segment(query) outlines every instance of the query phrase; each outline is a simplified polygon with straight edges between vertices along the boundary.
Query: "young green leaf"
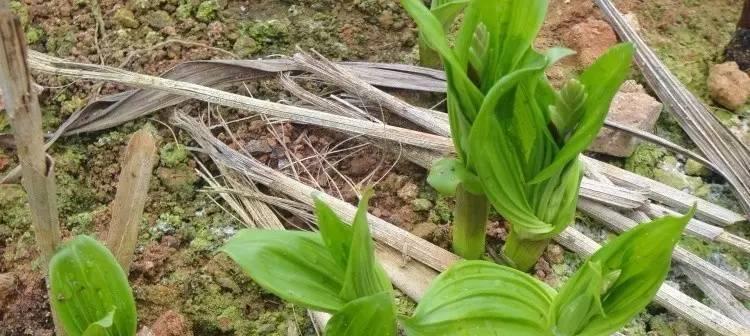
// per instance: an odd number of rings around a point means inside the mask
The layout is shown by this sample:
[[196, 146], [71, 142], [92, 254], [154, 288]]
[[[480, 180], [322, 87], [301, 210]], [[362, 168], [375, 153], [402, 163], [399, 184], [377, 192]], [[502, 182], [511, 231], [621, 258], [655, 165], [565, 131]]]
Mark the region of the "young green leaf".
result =
[[363, 335], [376, 336], [391, 336], [396, 335], [396, 323], [395, 308], [393, 302], [392, 293], [388, 291], [356, 299], [348, 303], [338, 312], [332, 316], [326, 327], [326, 335], [331, 336], [359, 336]]
[[349, 301], [383, 292], [391, 293], [392, 287], [389, 279], [382, 267], [375, 259], [374, 248], [367, 219], [367, 210], [369, 199], [372, 195], [372, 191], [365, 191], [362, 196], [359, 203], [358, 209], [352, 224], [352, 240], [343, 284], [340, 295], [344, 300]]
[[134, 299], [125, 273], [109, 250], [100, 243], [87, 236], [78, 236], [67, 243], [52, 257], [49, 267], [50, 301], [52, 308], [59, 318], [62, 327], [68, 335], [95, 335], [105, 329], [106, 335], [119, 336], [133, 336], [136, 331], [136, 312]]
[[553, 299], [554, 291], [543, 283], [522, 272], [492, 263], [483, 261], [461, 261], [451, 267], [435, 279], [416, 309], [413, 317], [405, 320], [404, 325], [409, 335], [419, 336], [454, 335], [496, 335], [537, 336], [552, 335], [548, 326], [548, 313]]
[[611, 103], [620, 86], [628, 74], [635, 49], [631, 43], [623, 43], [611, 48], [592, 65], [580, 76], [579, 81], [586, 90], [586, 98], [583, 108], [583, 115], [577, 127], [556, 156], [554, 161], [532, 179], [531, 184], [538, 183], [549, 178], [569, 162], [576, 159], [578, 155], [588, 147], [597, 135], [605, 120]]
[[342, 269], [345, 269], [347, 265], [352, 242], [352, 228], [340, 219], [329, 206], [319, 199], [315, 198], [315, 213], [320, 234], [330, 253]]
[[563, 287], [555, 299], [552, 311], [554, 317], [552, 321], [555, 334], [561, 336], [587, 336], [608, 335], [618, 330], [649, 303], [658, 290], [666, 276], [670, 267], [672, 252], [684, 228], [695, 213], [695, 206], [687, 215], [680, 217], [664, 217], [639, 226], [616, 238], [596, 252], [572, 278]]
[[260, 286], [285, 300], [326, 312], [335, 312], [341, 309], [347, 302], [338, 296], [343, 287], [344, 271], [335, 258], [329, 252], [319, 234], [306, 232], [245, 229], [237, 233], [221, 250], [229, 255]]
[[114, 306], [111, 311], [107, 315], [101, 319], [89, 325], [87, 329], [83, 332], [82, 336], [109, 336], [108, 329], [111, 328], [114, 323], [114, 316], [116, 308]]

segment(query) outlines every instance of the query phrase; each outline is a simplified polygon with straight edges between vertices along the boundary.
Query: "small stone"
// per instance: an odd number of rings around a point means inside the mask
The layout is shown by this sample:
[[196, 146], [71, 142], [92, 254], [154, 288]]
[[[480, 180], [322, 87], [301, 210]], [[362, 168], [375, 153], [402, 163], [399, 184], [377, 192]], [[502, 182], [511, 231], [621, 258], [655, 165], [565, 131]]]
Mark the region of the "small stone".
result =
[[168, 310], [162, 314], [152, 326], [151, 331], [154, 336], [191, 336], [193, 335], [191, 323], [181, 314], [172, 310]]
[[735, 62], [729, 62], [712, 66], [709, 71], [708, 84], [709, 94], [715, 102], [732, 111], [736, 111], [746, 103], [750, 97], [750, 77], [747, 73], [743, 72]]
[[424, 239], [428, 239], [433, 236], [433, 232], [438, 229], [437, 225], [431, 222], [423, 222], [414, 226], [411, 232], [415, 235], [419, 237]]
[[233, 46], [233, 50], [235, 54], [241, 58], [245, 58], [254, 54], [261, 50], [262, 46], [258, 44], [256, 40], [248, 36], [242, 35], [238, 37]]
[[617, 43], [617, 38], [615, 32], [607, 22], [598, 19], [591, 18], [573, 26], [564, 38], [566, 44], [578, 52], [577, 57], [581, 66], [588, 66], [593, 64], [596, 59]]
[[412, 206], [414, 211], [426, 211], [432, 208], [432, 202], [429, 200], [421, 198], [417, 198], [412, 201]]
[[160, 30], [166, 27], [174, 25], [173, 19], [171, 17], [168, 12], [161, 10], [157, 10], [159, 11], [154, 11], [147, 14], [142, 17], [141, 21], [146, 24], [150, 27], [155, 29]]
[[134, 29], [139, 27], [140, 23], [136, 19], [133, 12], [128, 9], [123, 7], [118, 9], [115, 13], [113, 17], [114, 21], [118, 23], [121, 26], [125, 28], [130, 28]]
[[692, 159], [688, 159], [685, 165], [685, 170], [686, 174], [694, 176], [706, 176], [710, 175], [711, 171], [706, 167], [697, 161]]
[[249, 140], [245, 146], [245, 149], [251, 153], [255, 154], [264, 153], [271, 153], [273, 149], [272, 148], [268, 143], [267, 141], [263, 140]]
[[398, 197], [402, 199], [408, 201], [413, 199], [417, 197], [419, 189], [419, 187], [415, 184], [411, 182], [407, 182], [401, 189], [399, 189], [397, 193]]
[[[647, 94], [644, 88], [635, 81], [629, 80], [624, 83], [612, 101], [607, 119], [616, 123], [649, 132], [652, 132], [664, 106], [659, 101]], [[609, 129], [603, 128], [600, 132], [596, 139], [588, 149], [592, 151], [619, 157], [628, 157], [632, 155], [638, 142], [637, 139], [626, 133]]]

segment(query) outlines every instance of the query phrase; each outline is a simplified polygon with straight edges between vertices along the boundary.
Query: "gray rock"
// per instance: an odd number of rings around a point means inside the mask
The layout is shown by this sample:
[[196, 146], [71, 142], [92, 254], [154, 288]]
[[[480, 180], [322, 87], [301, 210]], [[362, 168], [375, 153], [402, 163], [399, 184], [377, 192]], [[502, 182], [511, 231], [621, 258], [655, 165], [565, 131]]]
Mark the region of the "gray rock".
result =
[[[620, 124], [645, 131], [652, 132], [661, 113], [663, 105], [654, 98], [647, 94], [644, 87], [634, 81], [630, 80], [624, 83], [613, 100], [607, 119]], [[629, 157], [633, 152], [637, 143], [637, 139], [623, 132], [615, 131], [609, 129], [603, 128], [596, 139], [589, 148], [590, 151], [606, 154], [619, 157]]]

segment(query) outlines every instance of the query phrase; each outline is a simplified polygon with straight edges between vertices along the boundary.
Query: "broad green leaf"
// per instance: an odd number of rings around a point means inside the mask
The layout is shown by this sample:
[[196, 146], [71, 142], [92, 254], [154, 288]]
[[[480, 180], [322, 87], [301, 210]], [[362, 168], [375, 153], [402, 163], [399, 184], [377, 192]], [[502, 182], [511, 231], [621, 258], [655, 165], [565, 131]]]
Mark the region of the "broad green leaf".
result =
[[584, 113], [579, 125], [574, 131], [556, 156], [554, 161], [529, 182], [535, 184], [549, 178], [569, 162], [576, 159], [579, 154], [587, 148], [597, 135], [605, 120], [612, 100], [629, 72], [635, 48], [629, 43], [623, 43], [611, 48], [592, 65], [580, 76], [579, 80], [586, 89], [587, 98], [584, 107]]
[[343, 286], [344, 270], [330, 253], [319, 234], [306, 232], [244, 229], [231, 238], [221, 250], [226, 253], [257, 283], [265, 289], [285, 300], [310, 308], [327, 312], [337, 312], [347, 303], [338, 296]]
[[389, 279], [382, 267], [375, 259], [374, 248], [367, 219], [368, 203], [373, 191], [368, 191], [364, 192], [361, 199], [354, 219], [352, 225], [352, 241], [342, 288], [339, 295], [345, 300], [349, 301], [383, 292], [392, 292], [392, 287]]
[[330, 253], [342, 269], [346, 268], [349, 257], [349, 252], [351, 248], [352, 236], [352, 231], [351, 227], [340, 219], [326, 203], [316, 198], [315, 201], [315, 212], [320, 234]]
[[554, 317], [552, 321], [556, 334], [560, 336], [589, 336], [608, 335], [618, 330], [649, 304], [664, 280], [670, 267], [672, 252], [683, 230], [695, 212], [695, 206], [687, 215], [680, 217], [665, 217], [640, 225], [616, 238], [596, 252], [584, 265], [563, 287], [555, 299], [552, 311]]
[[455, 158], [444, 158], [439, 160], [435, 161], [430, 170], [426, 181], [436, 190], [441, 194], [449, 196], [455, 195], [456, 189], [461, 182], [461, 181], [456, 172], [456, 166], [461, 164]]
[[[133, 336], [136, 331], [136, 310], [133, 296], [125, 273], [109, 250], [94, 239], [87, 236], [78, 236], [67, 243], [52, 257], [49, 267], [50, 301], [52, 308], [56, 313], [65, 332], [72, 336], [85, 334], [92, 324], [107, 328], [107, 335], [118, 336]], [[106, 327], [109, 314], [114, 314], [110, 326]]]
[[459, 184], [463, 184], [465, 189], [475, 194], [483, 194], [483, 190], [481, 182], [476, 175], [472, 173], [465, 167], [461, 161], [453, 158], [443, 158], [434, 163], [427, 178], [427, 182], [440, 193], [444, 195], [451, 196], [455, 195], [456, 189]]
[[[517, 71], [499, 80], [486, 96], [479, 114], [472, 127], [469, 140], [470, 148], [469, 160], [483, 184], [484, 190], [496, 210], [513, 224], [515, 230], [517, 226], [524, 226], [524, 231], [518, 234], [547, 234], [553, 230], [551, 226], [535, 217], [528, 199], [525, 181], [525, 159], [518, 140], [513, 138], [512, 133], [507, 124], [502, 123], [501, 120], [512, 120], [515, 100], [515, 91], [518, 87], [518, 83], [533, 78], [545, 68], [545, 62], [540, 62], [534, 66]], [[529, 132], [535, 132], [532, 128]]]
[[443, 26], [443, 28], [447, 30], [456, 18], [470, 2], [469, 0], [449, 0], [445, 1], [432, 1], [431, 12], [438, 20]]
[[392, 295], [390, 291], [376, 294], [356, 299], [346, 304], [340, 311], [333, 315], [326, 326], [326, 336], [360, 336], [364, 335], [373, 336], [391, 336], [396, 335], [396, 323], [395, 308]]
[[89, 325], [84, 332], [82, 336], [108, 336], [108, 329], [111, 328], [114, 323], [114, 318], [116, 307], [113, 307], [111, 311], [107, 315], [101, 319]]
[[554, 291], [543, 283], [526, 274], [516, 270], [485, 261], [461, 261], [451, 267], [435, 279], [417, 307], [413, 316], [403, 321], [408, 334], [415, 336], [493, 335], [536, 336], [552, 335], [548, 327], [548, 313], [553, 299]]

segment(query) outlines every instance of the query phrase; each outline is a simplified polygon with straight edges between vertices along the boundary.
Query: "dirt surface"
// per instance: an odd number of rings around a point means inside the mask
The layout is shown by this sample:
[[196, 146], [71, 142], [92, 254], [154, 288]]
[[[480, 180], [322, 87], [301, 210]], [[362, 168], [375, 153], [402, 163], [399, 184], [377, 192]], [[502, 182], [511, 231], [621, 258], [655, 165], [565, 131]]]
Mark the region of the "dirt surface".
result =
[[[106, 230], [110, 216], [108, 207], [114, 198], [120, 158], [130, 134], [145, 126], [160, 134], [160, 162], [154, 172], [130, 279], [137, 301], [139, 328], [148, 327], [157, 335], [175, 335], [175, 329], [199, 335], [315, 335], [305, 309], [286, 303], [256, 286], [229, 258], [215, 251], [232, 234], [245, 226], [214, 202], [213, 196], [199, 191], [206, 185], [195, 172], [196, 159], [185, 146], [194, 145], [186, 134], [165, 127], [172, 109], [106, 131], [65, 138], [54, 146], [61, 223], [66, 237], [79, 234], [102, 235]], [[415, 27], [395, 0], [207, 0], [28, 0], [12, 2], [26, 28], [27, 39], [33, 49], [71, 60], [110, 65], [148, 74], [159, 74], [181, 62], [190, 60], [248, 58], [294, 53], [296, 47], [315, 50], [332, 59], [411, 63], [417, 60]], [[270, 124], [249, 113], [191, 102], [176, 107], [194, 115], [220, 115], [229, 120], [247, 118], [231, 126], [232, 136], [224, 131], [215, 133], [234, 148], [251, 154], [262, 162], [350, 202], [356, 202], [355, 188], [375, 183], [376, 195], [371, 202], [371, 213], [449, 249], [452, 199], [442, 197], [425, 183], [426, 171], [374, 146], [326, 130], [283, 123]], [[642, 1], [617, 1], [623, 12], [634, 12], [648, 38], [676, 72], [698, 95], [707, 98], [705, 82], [709, 65], [719, 61], [722, 46], [728, 42], [737, 11], [733, 0], [680, 1], [664, 0]], [[0, 187], [0, 273], [9, 275], [15, 280], [0, 291], [0, 335], [52, 335], [52, 326], [42, 274], [30, 227], [24, 191], [17, 184]], [[554, 80], [566, 79], [612, 42], [591, 0], [553, 0], [538, 47], [567, 44], [579, 50], [584, 58], [570, 58], [548, 73]], [[41, 97], [45, 129], [52, 130], [77, 109], [99, 95], [121, 91], [125, 87], [39, 75], [36, 80], [46, 88]], [[655, 305], [628, 326], [627, 335], [700, 335], [699, 331]], [[535, 269], [535, 275], [554, 286], [566, 281], [581, 259], [553, 244]], [[746, 258], [724, 248], [688, 241], [688, 247], [724, 267], [744, 272], [750, 267]], [[274, 101], [296, 102], [275, 80], [247, 83], [235, 91]], [[666, 154], [643, 147], [631, 159], [611, 161], [654, 176]], [[488, 232], [492, 248], [498, 249], [508, 231], [500, 217], [494, 214]], [[660, 135], [691, 146], [667, 115], [657, 127]], [[17, 164], [13, 151], [0, 147], [0, 174]], [[578, 227], [604, 240], [608, 234], [582, 216]], [[441, 97], [411, 94], [405, 98], [428, 107], [440, 102]], [[721, 188], [722, 182], [713, 176], [694, 176], [707, 188]], [[304, 87], [322, 93], [333, 89], [303, 80]], [[305, 222], [281, 211], [284, 222], [301, 227]], [[588, 29], [594, 29], [606, 38], [581, 41]], [[741, 112], [726, 120], [741, 124], [748, 112]], [[733, 205], [726, 192], [717, 192], [722, 202]], [[0, 132], [8, 131], [7, 122], [0, 115]], [[684, 277], [675, 274], [672, 281], [684, 281]]]

